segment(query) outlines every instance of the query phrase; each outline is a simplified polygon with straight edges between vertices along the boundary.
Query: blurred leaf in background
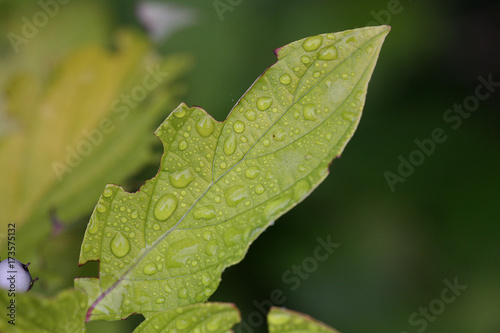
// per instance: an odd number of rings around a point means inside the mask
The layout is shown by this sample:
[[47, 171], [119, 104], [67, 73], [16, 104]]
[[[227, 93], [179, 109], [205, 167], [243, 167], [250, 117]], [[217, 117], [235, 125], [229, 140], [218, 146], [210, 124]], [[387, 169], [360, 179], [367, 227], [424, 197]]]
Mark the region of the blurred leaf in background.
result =
[[[32, 266], [41, 279], [38, 289], [51, 290], [70, 285], [75, 274], [77, 255], [70, 261], [61, 261], [61, 254], [51, 261], [50, 252], [66, 254], [77, 247], [63, 241], [72, 237], [70, 232], [59, 239], [54, 238], [61, 229], [89, 214], [105, 184], [122, 182], [154, 158], [152, 147], [157, 141], [150, 133], [165, 116], [183, 89], [176, 81], [186, 70], [191, 62], [189, 57], [179, 55], [162, 58], [141, 33], [119, 30], [106, 48], [101, 41], [90, 41], [93, 37], [81, 45], [64, 46], [64, 40], [82, 28], [72, 25], [60, 25], [58, 31], [67, 31], [60, 39], [46, 40], [47, 44], [53, 43], [66, 53], [59, 62], [57, 52], [53, 53], [54, 61], [48, 53], [44, 62], [38, 57], [37, 44], [29, 42], [17, 54], [29, 54], [43, 65], [48, 66], [47, 70], [32, 70], [24, 63], [30, 63], [28, 59], [19, 62], [17, 71], [13, 71], [8, 79], [2, 81], [3, 115], [12, 125], [2, 132], [0, 144], [1, 181], [0, 206], [2, 213], [0, 227], [5, 230], [8, 223], [16, 222], [17, 237], [16, 250], [21, 261], [33, 261]], [[1, 63], [7, 67], [18, 58], [14, 55]], [[66, 15], [73, 15], [77, 22], [81, 12], [69, 11]], [[45, 35], [38, 35], [32, 41], [42, 42]], [[98, 7], [94, 7], [97, 17], [103, 15]], [[104, 27], [94, 35], [106, 35]], [[5, 254], [6, 247], [2, 241], [0, 249]], [[74, 245], [79, 243], [78, 237], [73, 237]], [[44, 252], [46, 256], [36, 256]]]

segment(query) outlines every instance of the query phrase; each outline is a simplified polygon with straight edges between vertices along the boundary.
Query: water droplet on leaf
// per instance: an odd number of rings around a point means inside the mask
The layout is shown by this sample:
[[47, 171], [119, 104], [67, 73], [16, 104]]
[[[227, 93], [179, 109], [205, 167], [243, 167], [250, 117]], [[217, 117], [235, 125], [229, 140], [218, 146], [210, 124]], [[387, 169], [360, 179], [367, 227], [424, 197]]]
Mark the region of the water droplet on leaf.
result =
[[90, 219], [88, 227], [88, 232], [91, 234], [96, 234], [99, 228], [99, 225], [96, 216], [93, 214]]
[[180, 141], [178, 146], [179, 150], [184, 151], [186, 148], [187, 150], [188, 144], [185, 140], [181, 140], [183, 141]]
[[168, 219], [176, 209], [178, 204], [178, 201], [176, 197], [175, 197], [171, 194], [164, 194], [158, 201], [154, 209], [154, 215], [156, 219], [160, 221], [164, 221]]
[[262, 97], [257, 99], [257, 107], [260, 111], [264, 111], [268, 109], [272, 104], [272, 98], [268, 97]]
[[184, 117], [186, 113], [186, 109], [183, 107], [181, 107], [173, 112], [174, 116], [178, 118], [182, 118]]
[[246, 189], [244, 185], [236, 185], [229, 188], [225, 191], [225, 194], [226, 204], [231, 207], [235, 207], [238, 203], [242, 202], [244, 199], [248, 198], [248, 193], [247, 195]]
[[145, 265], [143, 270], [144, 274], [149, 275], [153, 275], [158, 272], [156, 265], [153, 263], [149, 263]]
[[302, 45], [305, 51], [311, 52], [316, 50], [321, 46], [323, 37], [321, 36], [314, 36], [307, 38], [303, 43]]
[[184, 168], [186, 169], [176, 171], [170, 174], [169, 173], [169, 178], [170, 182], [174, 187], [179, 189], [187, 187], [194, 179], [194, 177], [191, 173], [191, 172], [188, 168]]
[[304, 119], [309, 120], [316, 120], [317, 116], [316, 115], [316, 108], [314, 104], [308, 104], [304, 107], [303, 111]]
[[128, 254], [130, 250], [130, 241], [119, 232], [118, 231], [112, 240], [110, 246], [112, 252], [116, 257], [121, 258]]
[[215, 128], [214, 121], [208, 114], [204, 114], [196, 124], [195, 128], [198, 133], [203, 137], [207, 137], [211, 135], [214, 131]]
[[228, 156], [232, 155], [235, 152], [236, 148], [236, 138], [234, 134], [235, 133], [230, 133], [230, 134], [226, 139], [224, 143], [224, 148], [223, 146], [224, 153]]
[[338, 51], [334, 44], [323, 49], [320, 53], [319, 57], [317, 57], [321, 60], [325, 60], [328, 61], [337, 59], [338, 57]]
[[286, 196], [274, 200], [268, 203], [265, 208], [263, 213], [265, 220], [269, 220], [277, 215], [286, 209], [291, 200], [292, 199], [287, 196]]
[[294, 197], [295, 201], [297, 201], [301, 199], [309, 192], [310, 188], [309, 180], [308, 182], [306, 179], [302, 179], [294, 185]]
[[256, 112], [254, 110], [250, 109], [245, 112], [245, 117], [250, 121], [254, 121], [256, 118]]
[[103, 193], [104, 197], [109, 197], [113, 194], [113, 190], [110, 188], [108, 187], [104, 189]]
[[353, 121], [357, 118], [357, 114], [352, 112], [348, 112], [346, 111], [342, 113], [342, 116], [345, 120], [353, 122], [351, 121]]
[[292, 80], [290, 75], [286, 73], [282, 75], [279, 80], [282, 84], [286, 85], [290, 84]]
[[239, 244], [241, 240], [243, 231], [234, 227], [230, 227], [224, 232], [223, 236], [224, 242], [226, 246], [232, 246], [236, 244]]
[[284, 130], [278, 129], [273, 134], [273, 139], [279, 142], [284, 141], [287, 135], [287, 134]]
[[245, 173], [245, 176], [250, 179], [255, 179], [258, 175], [260, 172], [260, 171], [259, 167], [255, 166], [252, 166], [247, 169]]
[[243, 132], [245, 128], [245, 124], [241, 121], [239, 120], [234, 123], [233, 128], [236, 133], [241, 133]]
[[213, 206], [207, 206], [203, 207], [196, 209], [193, 213], [194, 218], [198, 220], [201, 219], [211, 219], [215, 217], [216, 215], [215, 211]]
[[255, 193], [259, 195], [264, 193], [265, 191], [265, 189], [263, 185], [261, 184], [257, 184], [255, 187]]

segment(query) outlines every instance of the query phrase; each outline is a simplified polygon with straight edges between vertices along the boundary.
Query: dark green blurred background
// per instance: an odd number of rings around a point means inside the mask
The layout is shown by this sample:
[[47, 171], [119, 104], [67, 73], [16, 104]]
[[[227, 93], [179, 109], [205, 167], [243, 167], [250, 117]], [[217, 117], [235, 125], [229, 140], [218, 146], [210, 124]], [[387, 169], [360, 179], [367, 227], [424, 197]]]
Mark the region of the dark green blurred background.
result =
[[[187, 93], [183, 100], [189, 105], [202, 106], [218, 120], [223, 120], [236, 102], [260, 74], [275, 61], [274, 48], [313, 34], [339, 31], [375, 24], [389, 24], [393, 27], [384, 45], [370, 85], [363, 116], [357, 131], [341, 158], [333, 162], [330, 176], [311, 196], [268, 229], [251, 247], [243, 262], [225, 271], [219, 288], [210, 300], [233, 302], [240, 308], [244, 321], [259, 309], [253, 303], [268, 300], [273, 289], [281, 289], [286, 299], [281, 306], [309, 314], [344, 333], [418, 331], [423, 325], [411, 326], [408, 317], [441, 296], [445, 279], [468, 287], [426, 327], [425, 332], [459, 332], [500, 333], [500, 244], [499, 239], [500, 199], [500, 117], [498, 112], [500, 87], [455, 130], [442, 119], [445, 112], [475, 93], [479, 75], [500, 83], [500, 3], [496, 1], [400, 1], [397, 14], [385, 15], [395, 1], [298, 1], [242, 0], [220, 18], [211, 0], [169, 1], [193, 9], [196, 14], [195, 23], [178, 31], [156, 46], [165, 54], [184, 52], [194, 56], [195, 66], [187, 76]], [[442, 128], [448, 138], [402, 183], [397, 183], [393, 193], [383, 176], [386, 171], [397, 173], [400, 154], [406, 159], [417, 147], [413, 141], [429, 138], [435, 128]], [[341, 246], [294, 290], [282, 278], [283, 273], [313, 254], [319, 236], [324, 239], [328, 236]], [[134, 13], [136, 1], [73, 1], [67, 5], [105, 6], [109, 33], [126, 25], [142, 29]], [[2, 2], [4, 14], [25, 12], [27, 16], [38, 8], [35, 1]], [[88, 324], [89, 331], [127, 332], [128, 321]], [[153, 164], [129, 182], [135, 186], [154, 175], [158, 166]], [[263, 325], [252, 332], [265, 332]], [[158, 143], [158, 161], [162, 149]]]

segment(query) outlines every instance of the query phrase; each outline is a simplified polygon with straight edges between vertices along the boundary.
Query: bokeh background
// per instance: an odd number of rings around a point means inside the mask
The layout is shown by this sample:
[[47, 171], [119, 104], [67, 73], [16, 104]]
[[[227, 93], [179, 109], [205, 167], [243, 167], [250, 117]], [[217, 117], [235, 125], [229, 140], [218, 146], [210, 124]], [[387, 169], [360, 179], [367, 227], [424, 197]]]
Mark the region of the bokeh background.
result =
[[[416, 332], [424, 326], [411, 326], [408, 317], [440, 296], [446, 279], [468, 287], [421, 331], [438, 332], [500, 333], [500, 175], [500, 139], [500, 86], [455, 130], [442, 118], [446, 111], [474, 94], [480, 76], [500, 82], [500, 3], [496, 1], [417, 1], [403, 0], [321, 1], [213, 0], [157, 1], [168, 6], [153, 11], [156, 15], [141, 20], [138, 15], [138, 2], [127, 0], [106, 1], [72, 0], [60, 6], [60, 10], [17, 54], [13, 51], [6, 34], [21, 29], [23, 17], [32, 17], [41, 7], [36, 1], [4, 1], [0, 3], [0, 87], [7, 92], [9, 79], [20, 72], [49, 73], [64, 58], [87, 44], [96, 44], [112, 47], [116, 32], [128, 27], [151, 37], [153, 48], [163, 55], [181, 54], [191, 61], [176, 87], [181, 87], [151, 130], [157, 126], [180, 101], [203, 107], [218, 120], [223, 120], [239, 98], [260, 74], [275, 61], [274, 49], [295, 40], [319, 33], [340, 31], [368, 25], [389, 24], [392, 30], [385, 42], [370, 85], [363, 116], [357, 131], [341, 157], [332, 163], [330, 177], [302, 203], [280, 219], [256, 240], [241, 263], [225, 270], [219, 289], [209, 300], [233, 302], [240, 308], [244, 320], [259, 310], [254, 303], [268, 300], [273, 289], [281, 289], [286, 300], [279, 305], [308, 314], [345, 333], [378, 332]], [[52, 295], [59, 288], [72, 286], [72, 277], [95, 273], [96, 266], [77, 268], [79, 245], [92, 208], [61, 224], [68, 226], [62, 234], [44, 241], [49, 244], [44, 255], [64, 257], [53, 275], [60, 283], [51, 289], [41, 283], [34, 290]], [[430, 138], [435, 128], [442, 128], [447, 136], [414, 172], [391, 190], [384, 175], [387, 171], [397, 174], [400, 155], [407, 158], [417, 147], [414, 141]], [[320, 238], [329, 237], [341, 246], [293, 289], [282, 277], [285, 272], [312, 255]], [[161, 151], [158, 140], [148, 163], [125, 178], [126, 189], [135, 189], [156, 173]], [[121, 322], [95, 322], [88, 324], [88, 332], [131, 332], [141, 319], [137, 316]], [[2, 129], [8, 128], [6, 112], [2, 112]], [[227, 11], [216, 10], [218, 3], [226, 4]], [[263, 326], [253, 328], [253, 332], [266, 332]], [[2, 193], [0, 199], [5, 200], [11, 193]], [[5, 173], [6, 165], [0, 165], [0, 173]]]

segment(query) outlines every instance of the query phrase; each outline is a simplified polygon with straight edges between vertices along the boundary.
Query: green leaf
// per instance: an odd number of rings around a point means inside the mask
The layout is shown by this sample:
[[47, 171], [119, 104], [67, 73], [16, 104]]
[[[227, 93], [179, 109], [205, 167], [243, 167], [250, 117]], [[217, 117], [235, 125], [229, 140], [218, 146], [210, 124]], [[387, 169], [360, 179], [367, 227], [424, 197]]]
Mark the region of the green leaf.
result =
[[158, 174], [136, 193], [126, 193], [120, 186], [108, 185], [101, 196], [89, 222], [81, 249], [80, 264], [94, 260], [100, 260], [100, 278], [77, 279], [76, 285], [88, 293], [90, 300], [87, 320], [124, 318], [133, 313], [145, 314], [204, 301], [215, 291], [225, 268], [242, 260], [251, 242], [275, 220], [307, 196], [328, 175], [328, 167], [334, 157], [340, 155], [359, 122], [368, 84], [383, 41], [390, 27], [381, 26], [315, 36], [294, 42], [277, 50], [278, 61], [261, 76], [238, 102], [224, 123], [215, 122], [203, 109], [181, 104], [156, 131], [165, 148]]
[[215, 303], [207, 303], [203, 304], [197, 304], [159, 312], [149, 317], [134, 330], [134, 333], [178, 332], [178, 333], [198, 332], [227, 333], [234, 325], [240, 321], [240, 316], [239, 311], [235, 308], [233, 304]]
[[319, 333], [339, 333], [338, 331], [322, 323], [317, 321], [306, 315], [286, 309], [273, 307], [268, 314], [268, 323], [269, 333], [306, 333], [310, 332]]
[[[87, 308], [87, 299], [85, 294], [80, 291], [72, 289], [68, 289], [63, 291], [53, 298], [48, 298], [31, 292], [24, 294], [16, 293], [15, 297], [9, 297], [7, 292], [2, 291], [0, 294], [0, 305], [2, 309], [2, 318], [0, 321], [0, 332], [9, 333], [27, 333], [25, 332], [38, 333], [71, 332], [85, 332], [85, 315]], [[15, 309], [6, 308], [12, 304], [15, 304]], [[6, 314], [14, 314], [14, 317], [6, 316]], [[7, 321], [14, 320], [15, 325]], [[13, 299], [15, 303], [11, 303]]]

